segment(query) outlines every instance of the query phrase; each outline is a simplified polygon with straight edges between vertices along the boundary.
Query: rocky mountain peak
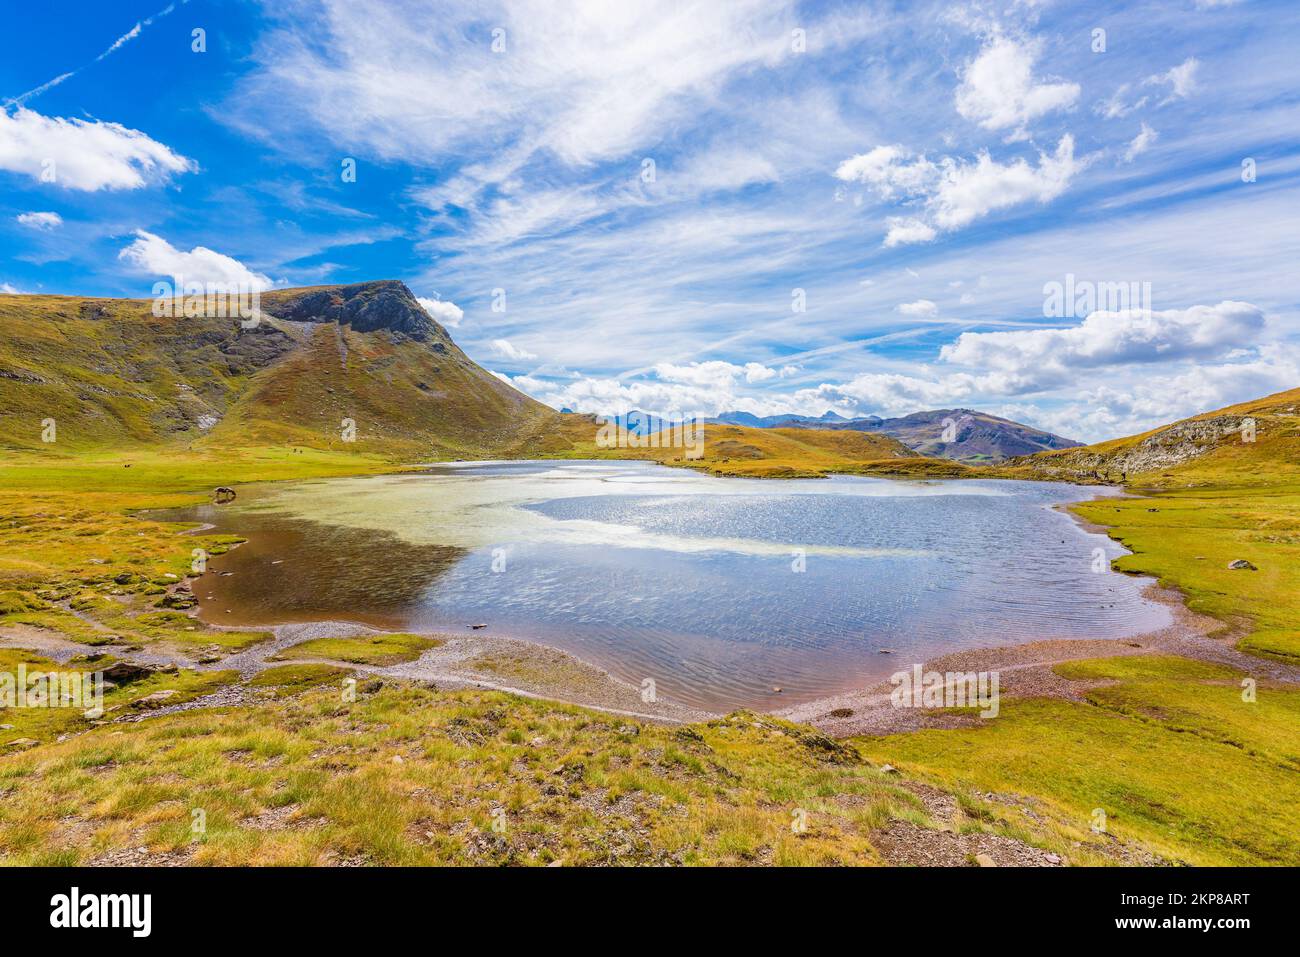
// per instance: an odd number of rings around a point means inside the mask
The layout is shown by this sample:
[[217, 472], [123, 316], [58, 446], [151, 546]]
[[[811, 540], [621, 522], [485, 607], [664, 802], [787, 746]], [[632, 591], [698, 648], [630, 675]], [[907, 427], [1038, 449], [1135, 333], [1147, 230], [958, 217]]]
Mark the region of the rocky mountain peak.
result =
[[275, 318], [305, 322], [339, 322], [361, 332], [387, 330], [402, 333], [416, 340], [440, 339], [450, 341], [447, 331], [429, 315], [403, 282], [396, 280], [379, 280], [353, 284], [315, 287], [263, 294], [262, 311]]

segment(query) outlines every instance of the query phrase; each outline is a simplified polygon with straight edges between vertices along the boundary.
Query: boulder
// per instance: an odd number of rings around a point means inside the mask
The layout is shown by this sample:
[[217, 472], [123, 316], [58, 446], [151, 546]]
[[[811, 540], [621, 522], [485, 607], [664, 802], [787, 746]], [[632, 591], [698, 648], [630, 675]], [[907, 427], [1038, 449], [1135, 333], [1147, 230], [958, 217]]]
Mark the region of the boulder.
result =
[[155, 709], [161, 707], [180, 692], [174, 689], [164, 689], [144, 696], [132, 702], [131, 707], [141, 709]]
[[147, 666], [125, 661], [118, 661], [102, 671], [103, 678], [119, 686], [123, 684], [143, 679], [153, 674], [153, 669]]

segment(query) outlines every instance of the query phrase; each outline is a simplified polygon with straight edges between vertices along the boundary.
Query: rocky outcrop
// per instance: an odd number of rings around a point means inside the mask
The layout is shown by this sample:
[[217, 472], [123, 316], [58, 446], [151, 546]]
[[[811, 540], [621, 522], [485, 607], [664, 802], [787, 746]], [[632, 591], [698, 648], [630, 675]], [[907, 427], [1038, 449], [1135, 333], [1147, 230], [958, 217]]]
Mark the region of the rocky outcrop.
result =
[[1009, 466], [1026, 466], [1049, 477], [1106, 481], [1122, 481], [1132, 475], [1168, 470], [1200, 457], [1219, 447], [1226, 441], [1240, 441], [1244, 420], [1241, 415], [1221, 415], [1205, 418], [1186, 420], [1157, 431], [1134, 444], [1114, 451], [1101, 452], [1086, 448], [1049, 455], [1026, 456], [1009, 459], [1005, 464]]
[[420, 341], [448, 339], [448, 334], [425, 310], [402, 282], [394, 280], [381, 280], [350, 285], [323, 287], [300, 291], [291, 296], [273, 294], [263, 295], [262, 312], [275, 318], [300, 322], [337, 322], [361, 332], [387, 331], [400, 333]]

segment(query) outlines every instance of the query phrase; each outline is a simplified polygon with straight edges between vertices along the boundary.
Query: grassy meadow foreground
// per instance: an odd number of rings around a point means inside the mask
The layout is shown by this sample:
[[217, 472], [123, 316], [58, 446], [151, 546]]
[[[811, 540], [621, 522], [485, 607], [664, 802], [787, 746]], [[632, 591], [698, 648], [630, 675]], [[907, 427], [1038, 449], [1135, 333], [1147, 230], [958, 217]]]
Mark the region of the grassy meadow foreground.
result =
[[[200, 319], [183, 332], [150, 318], [146, 302], [7, 296], [0, 308], [0, 671], [55, 667], [117, 674], [99, 718], [71, 709], [10, 708], [0, 712], [0, 861], [11, 864], [514, 863], [955, 864], [1300, 864], [1300, 389], [1130, 438], [976, 467], [920, 456], [883, 434], [708, 425], [701, 460], [671, 448], [598, 448], [591, 418], [554, 413], [476, 367], [398, 283], [374, 283], [269, 294], [266, 321], [252, 331]], [[209, 501], [215, 486], [395, 471], [436, 459], [637, 457], [737, 477], [806, 477], [845, 472], [923, 478], [985, 476], [1124, 483], [1137, 495], [1074, 508], [1134, 551], [1116, 566], [1179, 589], [1191, 608], [1223, 623], [1215, 643], [1256, 655], [1265, 674], [1167, 654], [1059, 662], [1052, 669], [1068, 693], [1003, 701], [996, 720], [951, 713], [923, 731], [835, 740], [815, 728], [747, 712], [676, 726], [489, 690], [437, 688], [383, 672], [433, 647], [427, 636], [326, 636], [271, 654], [269, 631], [209, 628], [194, 612], [203, 554], [221, 554], [240, 539], [148, 519], [140, 511]], [[57, 441], [42, 441], [44, 419], [57, 421]], [[1244, 418], [1256, 426], [1255, 442], [1240, 438]]]

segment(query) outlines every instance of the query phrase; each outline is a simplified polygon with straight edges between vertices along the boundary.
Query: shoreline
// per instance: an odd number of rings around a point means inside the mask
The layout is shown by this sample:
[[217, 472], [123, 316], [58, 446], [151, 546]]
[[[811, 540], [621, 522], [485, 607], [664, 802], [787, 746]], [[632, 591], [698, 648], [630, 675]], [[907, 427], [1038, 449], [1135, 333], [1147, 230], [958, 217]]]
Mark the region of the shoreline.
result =
[[[531, 638], [436, 632], [413, 632], [445, 642], [411, 662], [383, 667], [307, 657], [270, 661], [264, 659], [298, 643], [322, 637], [347, 637], [404, 632], [400, 629], [325, 617], [272, 624], [244, 623], [237, 628], [270, 631], [273, 638], [207, 666], [238, 669], [245, 677], [278, 664], [318, 662], [342, 665], [368, 675], [433, 683], [443, 687], [494, 690], [651, 721], [678, 723], [718, 718], [725, 713], [693, 708], [670, 701], [643, 702], [640, 690], [579, 656]], [[1190, 611], [1182, 594], [1151, 579], [1142, 596], [1169, 609], [1174, 619], [1163, 628], [1126, 637], [1043, 639], [981, 646], [947, 653], [919, 663], [925, 671], [996, 672], [1003, 677], [1000, 693], [1010, 698], [1055, 697], [1079, 700], [1091, 686], [1055, 675], [1051, 667], [1066, 661], [1164, 652], [1253, 670], [1283, 680], [1300, 681], [1297, 671], [1236, 650], [1232, 645], [1243, 629]], [[980, 720], [938, 709], [894, 708], [890, 700], [891, 682], [884, 679], [873, 684], [761, 712], [812, 726], [836, 738], [891, 734], [920, 729], [964, 726]], [[1084, 520], [1072, 509], [1096, 498], [1056, 505], [1082, 532], [1109, 536], [1109, 527]], [[209, 627], [226, 630], [233, 627], [209, 620], [201, 601], [194, 614]], [[1132, 494], [1120, 485], [1120, 496]]]

